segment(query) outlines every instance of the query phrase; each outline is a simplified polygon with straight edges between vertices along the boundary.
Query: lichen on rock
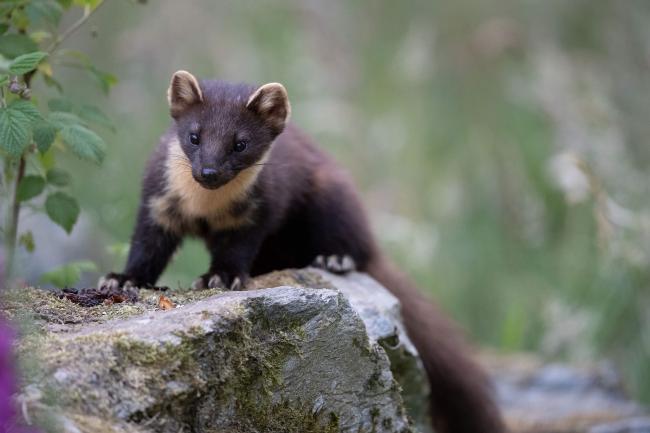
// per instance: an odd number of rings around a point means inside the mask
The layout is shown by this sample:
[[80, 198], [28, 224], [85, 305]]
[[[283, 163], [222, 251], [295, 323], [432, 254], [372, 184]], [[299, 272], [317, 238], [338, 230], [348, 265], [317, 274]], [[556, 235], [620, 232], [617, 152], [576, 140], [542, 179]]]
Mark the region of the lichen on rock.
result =
[[[24, 314], [26, 305], [39, 323], [37, 337], [24, 339], [19, 349], [23, 357], [36, 355], [40, 363], [39, 373], [32, 376], [33, 384], [56, 394], [56, 412], [70, 431], [114, 432], [121, 431], [148, 432], [400, 432], [415, 431], [428, 422], [411, 402], [426, 401], [428, 389], [415, 389], [405, 381], [403, 387], [397, 382], [405, 377], [398, 369], [394, 351], [381, 338], [396, 338], [395, 348], [403, 352], [410, 343], [399, 327], [376, 328], [383, 323], [368, 313], [370, 306], [361, 306], [332, 275], [311, 270], [295, 270], [270, 274], [254, 281], [254, 287], [272, 287], [240, 292], [172, 292], [167, 294], [178, 307], [169, 311], [156, 310], [156, 293], [141, 292], [141, 302], [83, 308], [32, 288], [20, 295], [29, 299], [28, 304], [18, 296], [5, 304], [7, 313], [14, 316]], [[421, 369], [414, 349], [406, 356], [413, 361], [398, 368]], [[395, 299], [377, 284], [376, 300], [387, 296], [397, 309]], [[375, 315], [388, 314], [380, 307]], [[397, 314], [387, 321], [399, 321]]]

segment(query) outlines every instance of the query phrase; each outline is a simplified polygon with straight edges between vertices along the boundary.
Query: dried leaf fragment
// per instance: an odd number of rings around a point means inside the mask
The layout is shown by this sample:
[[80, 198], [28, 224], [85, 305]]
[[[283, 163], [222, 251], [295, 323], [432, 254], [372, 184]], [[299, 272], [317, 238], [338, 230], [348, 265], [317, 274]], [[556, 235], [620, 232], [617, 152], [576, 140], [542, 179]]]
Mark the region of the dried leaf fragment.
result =
[[158, 307], [163, 310], [170, 310], [176, 307], [174, 303], [168, 298], [163, 295], [160, 295], [158, 302]]

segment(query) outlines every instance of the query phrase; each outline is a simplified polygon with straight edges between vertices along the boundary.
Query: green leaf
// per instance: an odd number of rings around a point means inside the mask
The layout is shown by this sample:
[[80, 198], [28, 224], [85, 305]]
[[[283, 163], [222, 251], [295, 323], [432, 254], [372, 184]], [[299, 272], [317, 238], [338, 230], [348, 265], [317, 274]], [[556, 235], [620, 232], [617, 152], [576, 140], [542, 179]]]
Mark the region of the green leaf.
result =
[[66, 10], [70, 8], [73, 2], [73, 0], [57, 0], [58, 3]]
[[79, 216], [80, 210], [78, 203], [74, 198], [62, 192], [56, 192], [49, 195], [48, 196], [45, 203], [45, 209], [47, 214], [51, 220], [60, 226], [68, 233], [70, 233]]
[[40, 75], [42, 76], [45, 83], [48, 87], [55, 87], [60, 93], [64, 90], [62, 86], [58, 81], [51, 77], [47, 75]]
[[69, 173], [64, 170], [57, 168], [53, 168], [48, 171], [46, 176], [47, 178], [47, 182], [53, 185], [61, 187], [66, 186], [70, 183], [71, 177]]
[[52, 34], [46, 31], [38, 31], [30, 33], [30, 37], [36, 42], [40, 44], [44, 41], [52, 38]]
[[60, 49], [58, 52], [58, 56], [64, 56], [69, 57], [78, 61], [82, 64], [78, 66], [81, 66], [87, 69], [91, 67], [92, 63], [92, 60], [89, 55], [83, 52], [78, 50], [66, 49]]
[[72, 102], [66, 99], [62, 98], [53, 98], [48, 101], [47, 105], [50, 111], [55, 111], [72, 113], [74, 111], [74, 107]]
[[76, 114], [65, 112], [61, 112], [58, 111], [50, 113], [49, 118], [50, 122], [59, 128], [63, 128], [67, 126], [74, 125], [83, 125], [84, 123]]
[[22, 34], [6, 34], [0, 37], [0, 54], [10, 59], [12, 59], [24, 54], [37, 51], [39, 46], [30, 38], [26, 35]]
[[44, 120], [35, 124], [33, 130], [33, 137], [39, 151], [42, 155], [48, 151], [55, 139], [58, 128], [53, 124], [46, 120]]
[[63, 140], [71, 151], [79, 158], [93, 162], [100, 165], [105, 155], [105, 145], [103, 140], [97, 134], [81, 125], [70, 125], [63, 128], [60, 133]]
[[35, 105], [29, 101], [20, 99], [12, 102], [7, 108], [18, 111], [22, 113], [30, 119], [30, 121], [34, 122], [39, 120], [43, 120], [42, 116]]
[[19, 244], [24, 246], [26, 250], [30, 253], [34, 251], [35, 247], [34, 238], [33, 239], [33, 234], [30, 230], [21, 234], [18, 240]]
[[73, 0], [74, 4], [81, 6], [86, 6], [90, 7], [91, 10], [95, 9], [101, 2], [103, 0]]
[[9, 81], [9, 75], [5, 74], [0, 74], [0, 86], [6, 85]]
[[37, 68], [38, 64], [45, 58], [49, 55], [48, 54], [40, 51], [30, 53], [21, 55], [15, 58], [12, 62], [9, 67], [9, 72], [16, 75], [23, 75], [32, 71]]
[[6, 108], [0, 108], [0, 149], [13, 157], [19, 157], [27, 147], [30, 141], [30, 128], [31, 120], [22, 112], [8, 107]]
[[108, 94], [112, 86], [114, 85], [119, 81], [115, 75], [99, 70], [93, 66], [90, 66], [88, 70], [89, 70], [94, 77], [99, 81], [100, 86], [105, 93]]
[[9, 25], [4, 23], [0, 24], [0, 35], [2, 35], [6, 33], [9, 28]]
[[40, 280], [44, 283], [48, 283], [60, 288], [67, 287], [71, 287], [79, 281], [82, 272], [97, 272], [97, 267], [93, 262], [85, 260], [81, 261], [75, 261], [54, 269], [42, 275]]
[[96, 107], [88, 105], [83, 105], [78, 113], [81, 118], [91, 123], [105, 127], [111, 131], [115, 131], [115, 127], [110, 119], [101, 111]]
[[25, 8], [26, 13], [33, 25], [46, 24], [52, 26], [56, 26], [61, 18], [63, 12], [63, 8], [60, 4], [53, 0], [32, 0]]
[[18, 186], [17, 193], [17, 200], [22, 202], [33, 198], [37, 196], [43, 192], [45, 185], [45, 179], [40, 176], [32, 175], [28, 175], [23, 178]]

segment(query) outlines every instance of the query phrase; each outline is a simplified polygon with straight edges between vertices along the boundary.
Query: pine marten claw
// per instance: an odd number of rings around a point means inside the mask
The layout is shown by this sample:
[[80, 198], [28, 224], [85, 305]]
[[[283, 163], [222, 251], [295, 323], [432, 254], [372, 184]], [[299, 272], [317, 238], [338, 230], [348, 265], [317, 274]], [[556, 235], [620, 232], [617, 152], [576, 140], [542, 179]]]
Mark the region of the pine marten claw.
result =
[[220, 276], [216, 274], [213, 274], [209, 279], [207, 286], [209, 288], [224, 288], [225, 286]]
[[105, 292], [109, 292], [117, 290], [121, 288], [125, 288], [126, 289], [135, 287], [135, 285], [131, 279], [127, 275], [112, 273], [110, 273], [105, 276], [101, 277], [98, 282], [97, 287], [100, 291]]
[[220, 275], [216, 274], [205, 274], [195, 280], [192, 284], [192, 289], [197, 290], [214, 289], [218, 289], [241, 290], [243, 286], [242, 281], [239, 277], [235, 277], [232, 281], [230, 285], [226, 285]]
[[318, 255], [313, 263], [313, 266], [333, 273], [342, 274], [351, 272], [356, 270], [356, 264], [353, 258], [348, 255], [331, 255], [327, 256], [323, 255]]

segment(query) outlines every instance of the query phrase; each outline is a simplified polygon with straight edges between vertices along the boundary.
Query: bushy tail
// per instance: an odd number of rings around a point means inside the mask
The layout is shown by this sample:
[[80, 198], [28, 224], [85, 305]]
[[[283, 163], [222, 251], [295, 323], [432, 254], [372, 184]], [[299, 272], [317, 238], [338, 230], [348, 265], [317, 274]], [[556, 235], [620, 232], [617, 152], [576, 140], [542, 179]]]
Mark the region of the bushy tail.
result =
[[498, 409], [490, 394], [489, 382], [483, 372], [469, 357], [469, 351], [459, 333], [445, 316], [429, 301], [424, 297], [410, 280], [404, 275], [387, 259], [383, 258], [370, 262], [367, 272], [394, 294], [402, 303], [402, 314], [408, 334], [419, 352], [428, 375], [432, 392], [431, 410], [435, 430], [441, 433], [502, 433], [506, 431]]

